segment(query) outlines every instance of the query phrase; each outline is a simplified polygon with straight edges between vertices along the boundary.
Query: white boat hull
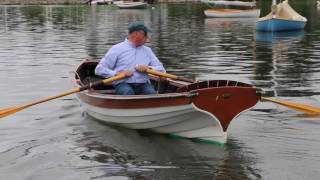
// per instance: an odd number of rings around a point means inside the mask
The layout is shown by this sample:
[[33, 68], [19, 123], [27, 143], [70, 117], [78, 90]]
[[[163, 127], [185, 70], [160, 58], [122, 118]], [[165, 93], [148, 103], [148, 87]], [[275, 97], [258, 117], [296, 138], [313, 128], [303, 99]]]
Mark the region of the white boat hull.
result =
[[146, 8], [148, 4], [143, 2], [120, 2], [115, 4], [118, 8], [123, 9], [142, 9]]
[[256, 6], [256, 2], [252, 2], [236, 1], [232, 1], [216, 0], [200, 0], [201, 2], [212, 5], [217, 5], [232, 6], [237, 6], [248, 7], [252, 7]]
[[159, 133], [163, 133], [181, 137], [190, 138], [219, 143], [224, 144], [227, 138], [227, 133], [223, 131], [220, 123], [217, 118], [208, 113], [198, 109], [192, 104], [179, 106], [151, 108], [145, 109], [127, 109], [123, 110], [119, 109], [110, 109], [102, 108], [83, 103], [84, 108], [89, 115], [97, 119], [106, 123], [132, 129], [144, 129]]

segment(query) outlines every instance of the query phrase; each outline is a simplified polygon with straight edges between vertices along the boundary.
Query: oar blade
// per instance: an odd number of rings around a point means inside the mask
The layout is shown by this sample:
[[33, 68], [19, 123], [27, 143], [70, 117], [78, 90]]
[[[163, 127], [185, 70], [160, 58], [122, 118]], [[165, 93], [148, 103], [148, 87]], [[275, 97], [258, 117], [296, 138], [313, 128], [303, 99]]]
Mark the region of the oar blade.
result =
[[20, 105], [13, 107], [8, 108], [0, 109], [0, 118], [2, 118], [15, 113], [19, 111], [32, 106], [38, 104], [45, 102], [62, 97], [82, 91], [92, 88], [99, 85], [104, 84], [110, 83], [117, 80], [123, 79], [127, 76], [123, 73], [119, 73], [119, 74], [113, 77], [108, 78], [100, 81], [96, 83], [87, 85], [82, 87], [73, 89], [57, 95], [51, 96], [47, 98], [42, 99], [32, 102], [28, 104]]
[[273, 102], [281, 105], [286, 106], [293, 109], [300, 111], [307, 114], [312, 115], [320, 114], [320, 108], [309, 105], [293, 102], [292, 102], [281, 100], [276, 99], [267, 97], [262, 97], [262, 100]]

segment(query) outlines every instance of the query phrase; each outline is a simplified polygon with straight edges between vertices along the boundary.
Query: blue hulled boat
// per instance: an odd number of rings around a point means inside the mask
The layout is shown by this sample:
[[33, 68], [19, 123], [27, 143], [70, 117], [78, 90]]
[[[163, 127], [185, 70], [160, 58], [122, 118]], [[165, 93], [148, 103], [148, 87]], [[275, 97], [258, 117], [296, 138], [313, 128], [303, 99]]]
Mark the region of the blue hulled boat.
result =
[[303, 29], [306, 25], [307, 19], [299, 14], [288, 4], [288, 0], [283, 1], [283, 2], [276, 5], [274, 0], [271, 8], [271, 12], [268, 15], [261, 18], [256, 22], [256, 30], [261, 31], [286, 31]]

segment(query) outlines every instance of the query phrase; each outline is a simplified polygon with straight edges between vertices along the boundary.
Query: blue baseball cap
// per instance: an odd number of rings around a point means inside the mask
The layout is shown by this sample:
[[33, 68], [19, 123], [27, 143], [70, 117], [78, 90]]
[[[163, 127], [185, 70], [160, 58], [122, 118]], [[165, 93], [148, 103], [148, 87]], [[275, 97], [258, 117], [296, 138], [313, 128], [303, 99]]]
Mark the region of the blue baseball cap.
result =
[[130, 23], [128, 27], [128, 29], [129, 33], [133, 33], [131, 32], [142, 30], [146, 33], [152, 32], [151, 29], [150, 29], [146, 26], [145, 26], [143, 22], [139, 21], [135, 21], [135, 22]]

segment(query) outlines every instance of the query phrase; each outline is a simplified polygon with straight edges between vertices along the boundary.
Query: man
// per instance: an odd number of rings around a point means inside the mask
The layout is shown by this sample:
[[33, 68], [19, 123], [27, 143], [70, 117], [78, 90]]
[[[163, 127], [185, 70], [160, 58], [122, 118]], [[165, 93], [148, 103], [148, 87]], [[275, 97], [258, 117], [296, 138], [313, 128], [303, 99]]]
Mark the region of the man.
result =
[[162, 64], [155, 55], [150, 48], [144, 45], [146, 42], [150, 29], [141, 22], [137, 21], [132, 23], [128, 27], [128, 37], [122, 42], [112, 46], [102, 59], [100, 61], [95, 70], [96, 74], [101, 76], [108, 77], [114, 76], [119, 73], [124, 73], [128, 78], [114, 82], [113, 85], [115, 86], [116, 94], [121, 95], [126, 95], [155, 94], [156, 92], [154, 88], [150, 82], [148, 75], [145, 73], [148, 68], [151, 68], [158, 71], [165, 72], [165, 70]]

